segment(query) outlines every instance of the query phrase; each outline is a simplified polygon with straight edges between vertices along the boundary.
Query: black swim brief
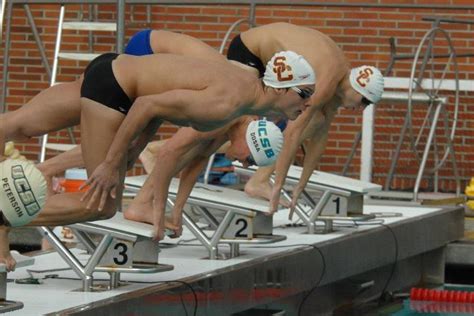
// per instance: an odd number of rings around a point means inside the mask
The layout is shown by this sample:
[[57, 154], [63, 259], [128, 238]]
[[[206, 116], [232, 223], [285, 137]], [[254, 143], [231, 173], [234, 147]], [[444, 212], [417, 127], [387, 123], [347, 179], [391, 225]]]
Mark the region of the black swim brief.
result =
[[248, 49], [242, 41], [240, 35], [237, 35], [231, 42], [228, 50], [227, 57], [230, 60], [234, 60], [251, 67], [256, 68], [259, 72], [259, 76], [262, 77], [264, 76], [265, 68], [261, 60]]
[[84, 79], [81, 88], [81, 96], [95, 101], [126, 115], [132, 106], [133, 102], [123, 90], [115, 78], [112, 68], [112, 61], [118, 57], [118, 54], [114, 53], [107, 53], [99, 56], [90, 62], [84, 73]]

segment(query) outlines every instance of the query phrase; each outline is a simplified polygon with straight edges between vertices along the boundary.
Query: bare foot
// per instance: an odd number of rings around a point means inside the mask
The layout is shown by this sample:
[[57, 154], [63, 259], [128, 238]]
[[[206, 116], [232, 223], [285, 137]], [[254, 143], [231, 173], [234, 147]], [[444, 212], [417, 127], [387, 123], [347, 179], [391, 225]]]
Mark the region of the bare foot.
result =
[[266, 200], [270, 200], [272, 191], [272, 186], [266, 181], [264, 182], [256, 181], [252, 178], [250, 178], [248, 182], [246, 184], [244, 190], [249, 196], [254, 197], [261, 198]]
[[[123, 213], [126, 219], [145, 223], [153, 225], [153, 206], [151, 200], [144, 195], [138, 194], [129, 206]], [[165, 217], [165, 228], [172, 230], [175, 234], [169, 237], [176, 238], [182, 235], [182, 230], [181, 219], [173, 219], [173, 217], [169, 218]]]
[[152, 171], [154, 164], [155, 166], [155, 161], [156, 159], [152, 152], [147, 148], [145, 148], [141, 153], [139, 156], [139, 158], [142, 163], [147, 174], [150, 174]]
[[[249, 196], [266, 200], [270, 200], [272, 195], [272, 191], [273, 187], [266, 181], [264, 182], [256, 181], [252, 178], [250, 178], [248, 182], [246, 184], [244, 190]], [[291, 203], [284, 199], [280, 199], [279, 204], [283, 205], [285, 207], [289, 207], [290, 204]]]
[[135, 221], [142, 222], [150, 224], [153, 224], [153, 208], [152, 199], [149, 199], [145, 196], [139, 193], [128, 207], [124, 212], [124, 218]]
[[[153, 225], [153, 211], [151, 202], [147, 202], [137, 201], [134, 200], [130, 206], [124, 211], [124, 218], [131, 220], [145, 223]], [[174, 233], [173, 235], [169, 235], [170, 238], [176, 238], [182, 235], [182, 228], [181, 221], [176, 221], [171, 218], [165, 217], [165, 228], [173, 231]]]
[[14, 258], [12, 257], [10, 252], [8, 234], [10, 230], [10, 228], [5, 226], [0, 226], [0, 263], [2, 263], [6, 265], [6, 270], [9, 271], [13, 271], [15, 270], [16, 262]]

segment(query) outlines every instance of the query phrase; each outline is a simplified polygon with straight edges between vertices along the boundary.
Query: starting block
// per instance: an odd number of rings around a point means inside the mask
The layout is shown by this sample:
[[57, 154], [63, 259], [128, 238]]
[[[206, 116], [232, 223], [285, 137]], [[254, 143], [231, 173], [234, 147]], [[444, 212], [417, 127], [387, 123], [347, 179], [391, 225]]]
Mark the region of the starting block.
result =
[[[295, 209], [295, 212], [299, 217], [308, 227], [308, 233], [312, 234], [317, 233], [328, 233], [333, 231], [333, 221], [365, 221], [375, 218], [375, 216], [363, 214], [363, 207], [364, 195], [370, 192], [380, 191], [382, 186], [375, 184], [319, 171], [314, 171], [309, 180], [301, 197], [309, 207], [304, 207], [300, 202]], [[303, 168], [296, 166], [291, 166], [288, 172], [285, 184], [292, 185], [297, 185], [301, 176]], [[233, 164], [237, 173], [248, 175], [252, 175], [257, 169], [256, 167], [243, 168], [240, 163], [234, 162]], [[291, 201], [291, 191], [283, 187], [282, 194], [289, 201]], [[316, 230], [316, 221], [322, 221], [325, 227], [321, 230]], [[311, 192], [318, 192], [320, 195], [318, 199], [314, 199]]]
[[[18, 301], [11, 301], [7, 300], [7, 273], [6, 269], [5, 264], [0, 264], [0, 313], [4, 313], [13, 311], [18, 310], [23, 308], [23, 303]], [[16, 268], [19, 268], [33, 265], [35, 260], [33, 257], [30, 257], [19, 254], [17, 251], [11, 251], [11, 255], [12, 255], [16, 262]]]
[[[243, 244], [267, 244], [285, 240], [286, 236], [272, 235], [273, 221], [272, 216], [267, 216], [268, 206], [267, 202], [249, 197], [243, 192], [218, 186], [196, 183], [186, 203], [200, 213], [208, 222], [213, 233], [209, 236], [190, 216], [183, 212], [183, 223], [209, 252], [209, 259], [219, 259], [218, 246], [227, 243], [230, 247], [230, 252], [226, 259], [239, 256], [240, 250], [239, 246]], [[126, 189], [138, 191], [143, 185], [147, 176], [135, 176], [125, 178]], [[168, 203], [172, 208], [178, 191], [179, 179], [174, 178], [170, 183]], [[222, 211], [225, 215], [220, 222], [209, 209]]]
[[[110, 276], [110, 289], [119, 287], [120, 273], [155, 273], [173, 270], [173, 266], [158, 263], [159, 246], [158, 242], [153, 241], [153, 226], [148, 224], [128, 220], [124, 219], [122, 212], [117, 212], [114, 217], [106, 220], [73, 224], [69, 226], [77, 238], [85, 247], [90, 256], [86, 264], [82, 264], [79, 260], [59, 239], [48, 227], [41, 227], [40, 231], [48, 240], [60, 255], [70, 266], [83, 281], [83, 291], [87, 292], [93, 290], [93, 272], [107, 272]], [[101, 240], [97, 243], [91, 238], [90, 233], [101, 236]]]

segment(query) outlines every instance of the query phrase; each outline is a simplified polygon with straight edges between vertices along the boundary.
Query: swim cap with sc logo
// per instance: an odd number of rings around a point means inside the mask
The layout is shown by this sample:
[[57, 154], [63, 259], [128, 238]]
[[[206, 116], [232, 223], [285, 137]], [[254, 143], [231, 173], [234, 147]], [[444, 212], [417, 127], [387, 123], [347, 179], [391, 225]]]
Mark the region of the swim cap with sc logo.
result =
[[283, 135], [280, 129], [272, 122], [262, 119], [260, 120], [253, 121], [247, 126], [246, 137], [246, 141], [253, 159], [258, 166], [267, 166], [273, 164], [281, 151], [283, 144]]
[[316, 81], [316, 77], [313, 69], [306, 59], [302, 56], [292, 51], [282, 51], [275, 54], [267, 64], [263, 79], [266, 86], [277, 88], [286, 88], [304, 85], [314, 85]]
[[351, 85], [356, 91], [373, 103], [377, 103], [381, 100], [384, 89], [384, 78], [380, 70], [375, 67], [366, 65], [358, 67], [352, 69], [349, 77]]
[[0, 211], [10, 226], [16, 227], [25, 225], [32, 221], [38, 214], [45, 202], [47, 190], [47, 184], [42, 174], [35, 166], [32, 162], [14, 159], [8, 159], [0, 163]]

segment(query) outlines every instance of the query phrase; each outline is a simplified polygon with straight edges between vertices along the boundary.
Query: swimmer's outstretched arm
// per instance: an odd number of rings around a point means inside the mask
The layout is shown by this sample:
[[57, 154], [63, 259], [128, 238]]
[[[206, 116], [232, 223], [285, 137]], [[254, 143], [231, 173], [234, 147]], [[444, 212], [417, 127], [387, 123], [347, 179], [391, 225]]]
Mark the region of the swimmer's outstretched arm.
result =
[[329, 127], [332, 120], [331, 118], [324, 120], [323, 124], [316, 129], [315, 129], [314, 133], [310, 139], [305, 153], [303, 165], [303, 170], [297, 185], [294, 188], [292, 192], [292, 200], [290, 204], [290, 208], [289, 217], [291, 219], [298, 200], [301, 193], [303, 191], [319, 161], [326, 147], [328, 136]]
[[221, 147], [229, 138], [223, 134], [214, 139], [210, 145], [203, 149], [199, 155], [198, 155], [182, 169], [179, 186], [174, 206], [171, 213], [173, 224], [178, 227], [178, 231], [181, 232], [182, 220], [182, 211], [193, 188], [198, 179], [199, 175], [203, 171], [207, 164], [209, 157]]
[[277, 211], [280, 200], [280, 196], [281, 190], [285, 182], [288, 171], [296, 155], [297, 151], [304, 139], [303, 132], [310, 122], [313, 116], [321, 113], [322, 106], [334, 95], [336, 87], [335, 85], [324, 88], [321, 83], [317, 83], [315, 92], [311, 98], [311, 104], [291, 125], [290, 123], [284, 133], [284, 144], [276, 163], [275, 174], [275, 182], [273, 186], [270, 202], [269, 213], [271, 214]]
[[159, 120], [160, 124], [164, 120], [175, 122], [205, 121], [212, 117], [213, 105], [213, 99], [206, 90], [197, 91], [193, 90], [173, 90], [157, 95], [144, 96], [136, 99], [130, 111], [127, 115], [116, 134], [107, 154], [105, 161], [96, 168], [85, 184], [90, 186], [90, 189], [83, 195], [82, 200], [89, 200], [87, 204], [87, 208], [91, 208], [100, 199], [98, 210], [102, 210], [109, 194], [115, 199], [115, 189], [120, 182], [118, 169], [125, 156], [131, 141], [137, 137], [149, 123], [153, 119]]
[[163, 239], [164, 235], [164, 216], [166, 209], [168, 195], [168, 191], [171, 180], [187, 163], [192, 160], [196, 153], [202, 146], [202, 142], [192, 137], [192, 133], [187, 133], [182, 129], [169, 140], [160, 148], [156, 155], [156, 162], [154, 167], [150, 176], [152, 180], [153, 192], [153, 221], [155, 238], [159, 240]]
[[[156, 163], [150, 176], [153, 181], [153, 194], [154, 204], [153, 213], [155, 236], [162, 240], [164, 229], [164, 216], [167, 202], [169, 186], [172, 178], [178, 174], [181, 170], [187, 166], [195, 163], [197, 158], [203, 154], [214, 148], [213, 143], [213, 139], [222, 132], [221, 129], [211, 132], [199, 132], [191, 128], [182, 128], [158, 150], [156, 157]], [[178, 191], [178, 196], [182, 201], [181, 185]], [[184, 198], [185, 203], [189, 193]], [[191, 185], [191, 190], [194, 183], [194, 181]]]

